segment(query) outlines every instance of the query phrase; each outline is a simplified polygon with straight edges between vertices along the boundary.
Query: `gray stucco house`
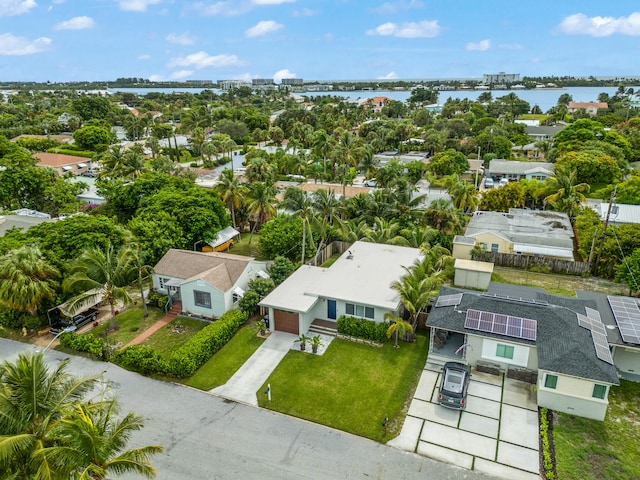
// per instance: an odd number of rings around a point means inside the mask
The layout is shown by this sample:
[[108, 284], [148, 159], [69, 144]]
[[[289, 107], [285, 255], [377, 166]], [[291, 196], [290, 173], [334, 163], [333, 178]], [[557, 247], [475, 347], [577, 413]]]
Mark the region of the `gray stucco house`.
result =
[[218, 252], [202, 252], [174, 249], [170, 249], [154, 267], [153, 284], [154, 289], [170, 296], [176, 301], [181, 301], [182, 312], [194, 314], [209, 318], [219, 317], [228, 310], [236, 306], [237, 302], [242, 298], [250, 280], [265, 275], [266, 266], [265, 262], [258, 262], [250, 257]]
[[428, 361], [439, 365], [455, 359], [476, 367], [483, 366], [509, 373], [516, 372], [520, 375], [527, 375], [536, 383], [538, 406], [602, 421], [607, 413], [609, 387], [619, 384], [619, 376], [607, 340], [606, 329], [598, 313], [596, 301], [549, 295], [537, 289], [526, 289], [531, 298], [516, 297], [498, 294], [474, 292], [442, 286], [427, 321], [431, 334]]

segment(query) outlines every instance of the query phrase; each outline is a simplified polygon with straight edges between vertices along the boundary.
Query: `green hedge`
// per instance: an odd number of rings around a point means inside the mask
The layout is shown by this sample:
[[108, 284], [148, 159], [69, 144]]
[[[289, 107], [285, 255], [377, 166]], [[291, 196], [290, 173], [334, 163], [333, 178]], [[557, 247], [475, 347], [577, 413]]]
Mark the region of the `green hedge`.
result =
[[389, 327], [389, 323], [387, 322], [377, 323], [373, 321], [364, 319], [345, 316], [341, 316], [337, 321], [338, 327], [338, 333], [343, 335], [374, 341], [380, 343], [384, 343], [387, 339], [387, 331]]
[[67, 155], [80, 157], [85, 158], [92, 158], [95, 154], [95, 152], [84, 150], [76, 150], [68, 148], [60, 147], [55, 147], [53, 148], [47, 149], [48, 154], [49, 153], [63, 154]]
[[113, 362], [129, 370], [137, 371], [145, 375], [166, 375], [181, 378], [189, 377], [208, 360], [216, 352], [231, 340], [240, 327], [247, 320], [247, 314], [239, 310], [229, 310], [219, 319], [198, 332], [187, 342], [171, 354], [169, 358], [165, 359], [158, 353], [150, 347], [142, 345], [132, 345], [114, 354]]
[[78, 334], [71, 332], [60, 335], [60, 343], [64, 346], [80, 352], [87, 352], [98, 358], [105, 360], [109, 359], [109, 354], [110, 350], [108, 344], [102, 339], [97, 337], [93, 334], [78, 335]]

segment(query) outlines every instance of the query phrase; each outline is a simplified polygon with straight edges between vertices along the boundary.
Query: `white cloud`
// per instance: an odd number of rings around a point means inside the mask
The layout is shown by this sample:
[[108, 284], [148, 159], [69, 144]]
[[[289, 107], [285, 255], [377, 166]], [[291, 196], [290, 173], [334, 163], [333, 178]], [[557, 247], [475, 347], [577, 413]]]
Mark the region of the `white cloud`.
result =
[[179, 57], [172, 59], [169, 63], [170, 67], [180, 66], [187, 67], [193, 67], [197, 69], [212, 67], [222, 67], [240, 65], [243, 64], [236, 55], [220, 54], [221, 55], [212, 56], [203, 51], [202, 51], [188, 55], [185, 57]]
[[486, 51], [490, 49], [491, 48], [491, 44], [490, 40], [486, 39], [478, 42], [471, 42], [467, 43], [465, 47], [467, 51]]
[[119, 0], [118, 3], [121, 10], [128, 11], [145, 12], [148, 6], [157, 4], [161, 2], [161, 0]]
[[90, 17], [86, 16], [78, 16], [66, 21], [61, 22], [53, 26], [54, 30], [80, 30], [92, 28], [95, 24], [94, 20]]
[[280, 83], [283, 78], [296, 78], [298, 74], [290, 72], [288, 69], [282, 69], [273, 74], [273, 78], [275, 83]]
[[230, 16], [238, 15], [249, 11], [251, 6], [247, 3], [240, 3], [231, 0], [227, 1], [221, 1], [211, 4], [207, 4], [203, 2], [197, 2], [192, 5], [193, 9], [201, 13], [202, 15], [213, 16], [219, 15]]
[[252, 3], [256, 5], [278, 5], [286, 3], [293, 3], [297, 0], [253, 0]]
[[381, 14], [394, 14], [399, 12], [408, 10], [416, 8], [423, 8], [424, 4], [418, 0], [414, 0], [406, 1], [400, 0], [393, 2], [386, 2], [378, 6], [371, 9], [371, 11]]
[[260, 21], [254, 26], [246, 30], [245, 33], [246, 37], [252, 38], [269, 34], [274, 32], [283, 28], [283, 25], [271, 20], [266, 21]]
[[635, 12], [626, 17], [600, 17], [602, 16], [588, 17], [581, 13], [571, 15], [563, 19], [559, 26], [559, 30], [563, 33], [571, 35], [587, 35], [595, 37], [604, 37], [616, 34], [635, 36], [640, 35], [640, 13]]
[[382, 24], [377, 27], [366, 32], [369, 35], [392, 36], [404, 38], [432, 38], [438, 36], [442, 30], [437, 20], [424, 20], [426, 21], [414, 22], [406, 22], [400, 25], [390, 22]]
[[140, 54], [137, 58], [137, 60], [141, 60], [142, 61], [151, 59], [151, 56], [148, 54]]
[[32, 40], [27, 39], [23, 37], [18, 37], [6, 32], [5, 34], [0, 34], [0, 55], [10, 55], [17, 56], [34, 54], [46, 50], [52, 42], [52, 40], [46, 37], [42, 37]]
[[29, 10], [37, 6], [36, 0], [0, 0], [0, 17], [7, 16], [12, 16], [24, 14], [29, 12]]
[[163, 76], [154, 74], [149, 76], [149, 81], [154, 82], [160, 82], [164, 81], [164, 77]]
[[181, 34], [171, 33], [167, 35], [166, 40], [171, 43], [181, 45], [191, 45], [195, 43], [195, 41], [190, 35], [186, 32]]
[[377, 79], [385, 80], [386, 79], [397, 79], [398, 77], [396, 73], [397, 72], [392, 71], [387, 74], [386, 75], [377, 77]]

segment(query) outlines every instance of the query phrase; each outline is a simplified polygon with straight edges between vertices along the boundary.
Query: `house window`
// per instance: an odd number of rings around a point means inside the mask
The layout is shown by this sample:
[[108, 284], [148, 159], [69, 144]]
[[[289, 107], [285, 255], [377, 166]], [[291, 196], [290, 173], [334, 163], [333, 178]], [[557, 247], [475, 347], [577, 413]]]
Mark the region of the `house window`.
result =
[[164, 290], [166, 288], [165, 285], [166, 282], [170, 280], [169, 279], [164, 277], [158, 277], [158, 281], [159, 287], [160, 290]]
[[375, 315], [375, 310], [373, 307], [369, 307], [361, 305], [355, 304], [345, 303], [345, 313], [348, 315], [352, 315], [363, 318], [373, 319]]
[[496, 350], [496, 357], [506, 358], [509, 359], [513, 359], [514, 352], [514, 348], [515, 347], [506, 345], [500, 344], [498, 344]]
[[545, 388], [554, 389], [556, 389], [558, 377], [555, 375], [546, 374], [545, 378], [545, 382], [544, 384]]
[[494, 243], [492, 243], [491, 246], [491, 252], [493, 252], [497, 253], [499, 250], [499, 245]]
[[487, 244], [483, 242], [479, 244], [481, 245], [480, 246], [482, 250], [487, 250]]
[[208, 292], [194, 290], [194, 301], [195, 305], [199, 307], [203, 307], [209, 309], [211, 308], [211, 294]]
[[594, 384], [594, 386], [592, 396], [594, 398], [601, 399], [605, 399], [607, 388], [605, 385]]
[[232, 301], [234, 304], [238, 302], [242, 297], [237, 294], [238, 293], [233, 293], [232, 297]]

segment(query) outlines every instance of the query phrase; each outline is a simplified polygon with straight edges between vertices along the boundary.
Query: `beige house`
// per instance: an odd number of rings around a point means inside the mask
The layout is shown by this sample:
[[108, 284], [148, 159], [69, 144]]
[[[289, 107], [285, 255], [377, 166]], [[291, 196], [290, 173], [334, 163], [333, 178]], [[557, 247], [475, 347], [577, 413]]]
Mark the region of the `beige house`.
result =
[[431, 331], [431, 339], [427, 361], [438, 365], [455, 359], [476, 367], [505, 372], [510, 376], [527, 380], [537, 386], [537, 405], [571, 414], [602, 421], [606, 415], [610, 386], [619, 384], [618, 375], [605, 335], [600, 333], [606, 328], [596, 317], [597, 305], [594, 301], [548, 295], [537, 290], [522, 288], [520, 296], [531, 294], [531, 298], [509, 296], [495, 293], [480, 293], [446, 287], [442, 287], [426, 322]]
[[477, 211], [469, 221], [464, 236], [459, 236], [454, 239], [453, 258], [471, 259], [471, 248], [478, 247], [486, 251], [509, 254], [542, 256], [573, 261], [573, 229], [567, 215], [563, 213], [546, 211], [519, 209], [510, 209], [508, 213]]
[[89, 168], [91, 163], [91, 159], [69, 155], [43, 152], [39, 152], [32, 155], [39, 160], [36, 166], [43, 167], [49, 167], [54, 169], [60, 175], [71, 173], [76, 176], [85, 174]]
[[589, 115], [594, 116], [597, 114], [598, 109], [608, 109], [608, 104], [605, 102], [569, 102], [568, 109], [568, 113], [574, 113], [583, 110]]

